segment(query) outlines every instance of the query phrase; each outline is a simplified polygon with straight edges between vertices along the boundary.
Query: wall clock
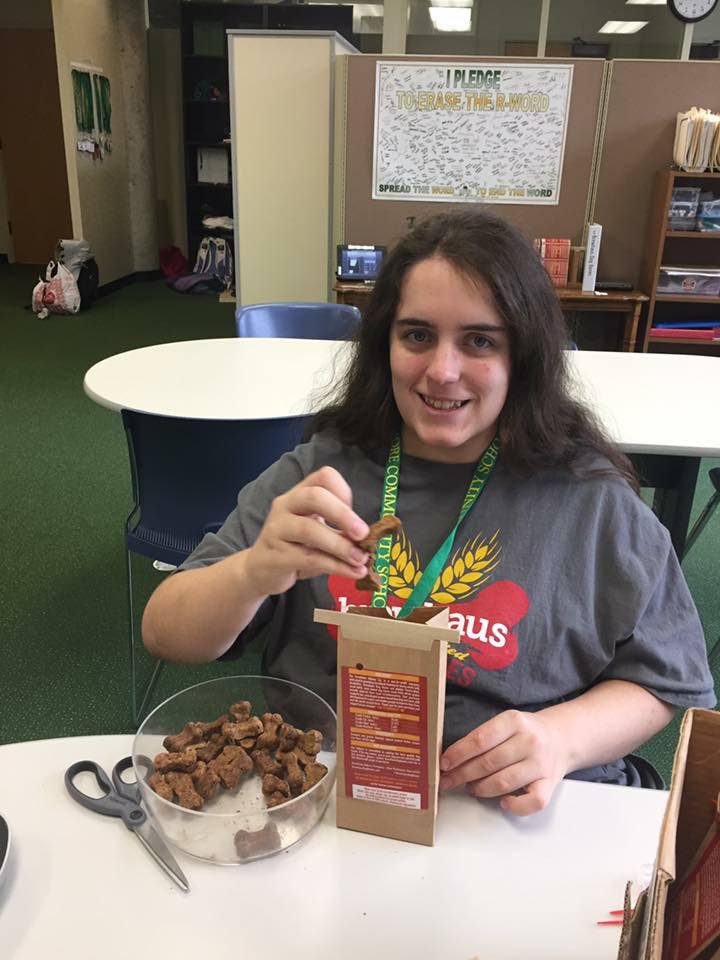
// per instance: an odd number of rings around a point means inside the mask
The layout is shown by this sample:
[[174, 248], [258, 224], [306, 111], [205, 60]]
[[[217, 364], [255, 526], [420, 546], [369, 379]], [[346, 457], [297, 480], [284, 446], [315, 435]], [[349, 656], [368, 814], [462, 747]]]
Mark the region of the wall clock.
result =
[[702, 20], [709, 16], [717, 5], [718, 0], [668, 0], [668, 6], [671, 12], [676, 18], [685, 23], [694, 23]]

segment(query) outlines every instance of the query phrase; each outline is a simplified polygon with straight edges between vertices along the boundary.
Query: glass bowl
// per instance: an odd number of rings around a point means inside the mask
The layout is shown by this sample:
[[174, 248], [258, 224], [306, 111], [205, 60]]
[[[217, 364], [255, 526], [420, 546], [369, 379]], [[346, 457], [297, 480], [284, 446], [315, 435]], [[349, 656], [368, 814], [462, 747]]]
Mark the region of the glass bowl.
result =
[[[240, 864], [271, 855], [286, 849], [304, 837], [323, 817], [335, 780], [336, 750], [336, 714], [322, 698], [303, 686], [284, 680], [259, 676], [232, 676], [203, 682], [180, 692], [163, 702], [145, 719], [134, 738], [132, 756], [144, 806], [154, 824], [171, 844], [192, 857], [220, 864]], [[187, 809], [158, 795], [145, 781], [155, 756], [166, 752], [163, 741], [166, 736], [180, 733], [188, 721], [210, 723], [227, 711], [230, 705], [243, 700], [251, 701], [251, 715], [260, 717], [265, 713], [280, 713], [284, 721], [303, 731], [314, 729], [323, 734], [323, 743], [316, 759], [328, 768], [327, 774], [306, 792], [274, 807], [267, 808], [261, 788], [261, 779], [254, 770], [242, 778], [236, 789], [221, 788], [200, 810]]]

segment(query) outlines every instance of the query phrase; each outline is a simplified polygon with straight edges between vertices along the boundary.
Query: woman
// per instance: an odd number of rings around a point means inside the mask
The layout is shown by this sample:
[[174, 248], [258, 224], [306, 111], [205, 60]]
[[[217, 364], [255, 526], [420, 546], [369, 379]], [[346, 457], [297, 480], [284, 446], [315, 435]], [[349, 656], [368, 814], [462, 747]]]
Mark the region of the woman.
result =
[[[387, 604], [396, 614], [456, 524], [451, 546], [420, 600], [450, 605], [450, 625], [459, 631], [459, 643], [449, 651], [441, 789], [462, 785], [477, 797], [500, 797], [504, 808], [522, 816], [543, 808], [564, 775], [620, 783], [640, 782], [630, 751], [668, 724], [677, 708], [715, 704], [701, 627], [666, 531], [640, 499], [632, 467], [566, 392], [563, 357], [566, 330], [550, 280], [531, 245], [511, 226], [488, 213], [466, 212], [431, 217], [401, 240], [386, 260], [361, 327], [357, 352], [339, 401], [316, 417], [313, 436], [240, 492], [237, 507], [218, 534], [206, 537], [178, 574], [163, 582], [149, 602], [142, 625], [147, 648], [158, 657], [195, 663], [238, 654], [261, 627], [267, 627], [264, 671], [306, 684], [332, 703], [335, 698], [335, 643], [325, 626], [313, 623], [312, 609], [371, 602], [370, 594], [358, 594], [353, 582], [366, 574], [368, 557], [355, 545], [388, 505], [382, 494], [389, 450], [398, 437], [400, 464], [396, 511], [404, 526], [390, 552]], [[491, 465], [483, 487], [475, 466]]]

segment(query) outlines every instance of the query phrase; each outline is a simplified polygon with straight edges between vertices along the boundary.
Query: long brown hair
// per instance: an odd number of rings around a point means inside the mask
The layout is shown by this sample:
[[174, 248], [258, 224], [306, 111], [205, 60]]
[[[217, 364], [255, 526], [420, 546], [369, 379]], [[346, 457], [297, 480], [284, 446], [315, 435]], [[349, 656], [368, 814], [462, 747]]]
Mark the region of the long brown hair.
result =
[[312, 422], [311, 433], [333, 427], [347, 444], [356, 444], [367, 452], [388, 445], [402, 423], [393, 395], [389, 357], [390, 331], [397, 312], [405, 276], [412, 265], [433, 256], [442, 256], [472, 281], [484, 281], [491, 290], [498, 311], [505, 321], [510, 346], [511, 374], [507, 398], [499, 420], [502, 463], [523, 473], [546, 467], [566, 467], [582, 475], [584, 463], [595, 453], [604, 456], [612, 466], [609, 471], [621, 475], [637, 490], [637, 476], [630, 461], [609, 440], [591, 412], [568, 395], [564, 354], [568, 333], [552, 283], [534, 247], [516, 228], [493, 214], [475, 209], [439, 214], [421, 221], [400, 240], [386, 259], [372, 293], [359, 331], [356, 352], [341, 388], [340, 399], [322, 410]]

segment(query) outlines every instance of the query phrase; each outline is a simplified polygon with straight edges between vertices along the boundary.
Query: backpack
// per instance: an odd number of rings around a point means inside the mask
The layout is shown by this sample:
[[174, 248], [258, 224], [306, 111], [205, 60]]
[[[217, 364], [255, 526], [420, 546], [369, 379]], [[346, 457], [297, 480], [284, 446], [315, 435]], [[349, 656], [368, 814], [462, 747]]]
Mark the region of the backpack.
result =
[[71, 273], [77, 283], [80, 294], [80, 310], [89, 308], [95, 297], [99, 282], [99, 271], [97, 263], [93, 256], [89, 243], [83, 239], [62, 239], [57, 242], [55, 250], [55, 260], [66, 267]]
[[46, 269], [46, 276], [44, 282], [41, 277], [32, 294], [32, 308], [41, 320], [47, 317], [49, 313], [60, 314], [76, 314], [80, 308], [81, 299], [77, 283], [70, 270], [61, 263], [50, 261]]
[[226, 289], [232, 287], [233, 277], [233, 260], [231, 250], [226, 240], [221, 237], [206, 236], [202, 238], [198, 250], [193, 273], [199, 273], [208, 274], [221, 280]]
[[95, 298], [99, 282], [99, 271], [97, 261], [92, 257], [83, 263], [79, 270], [77, 284], [80, 295], [80, 309], [85, 310], [91, 305]]

